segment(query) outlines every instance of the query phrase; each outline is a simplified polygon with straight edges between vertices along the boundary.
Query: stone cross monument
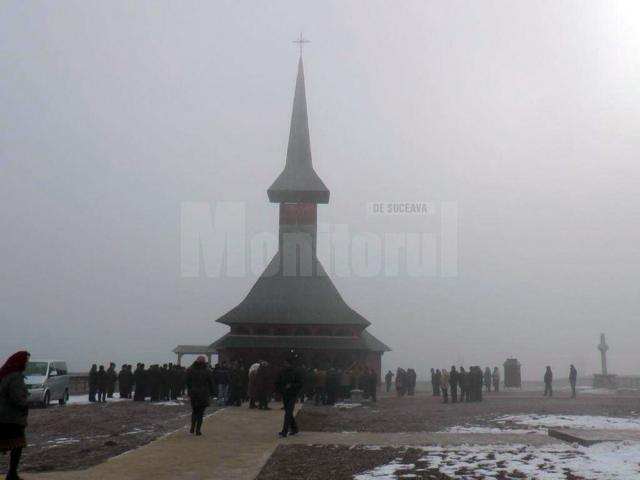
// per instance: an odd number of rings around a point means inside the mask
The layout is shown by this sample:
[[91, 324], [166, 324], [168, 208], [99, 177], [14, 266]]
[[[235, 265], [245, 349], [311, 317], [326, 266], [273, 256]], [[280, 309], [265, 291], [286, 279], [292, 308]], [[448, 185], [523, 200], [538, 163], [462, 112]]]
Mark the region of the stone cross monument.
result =
[[605, 334], [602, 333], [600, 336], [600, 345], [599, 343], [598, 348], [600, 351], [601, 355], [602, 375], [607, 375], [607, 359], [606, 354], [609, 348], [605, 341]]

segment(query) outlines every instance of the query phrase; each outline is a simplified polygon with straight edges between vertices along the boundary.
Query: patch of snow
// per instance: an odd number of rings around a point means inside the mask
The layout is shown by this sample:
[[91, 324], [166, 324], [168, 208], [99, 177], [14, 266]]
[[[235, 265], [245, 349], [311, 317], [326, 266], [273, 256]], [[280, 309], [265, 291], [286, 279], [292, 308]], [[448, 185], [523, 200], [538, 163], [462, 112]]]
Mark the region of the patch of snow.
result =
[[181, 401], [177, 400], [178, 401], [170, 401], [156, 402], [152, 402], [153, 405], [164, 406], [183, 406], [185, 403]]
[[[88, 394], [84, 395], [70, 395], [67, 404], [74, 405], [84, 405], [93, 403], [100, 404], [97, 402], [89, 402]], [[117, 393], [115, 393], [113, 398], [107, 398], [107, 403], [118, 402], [129, 400], [130, 399], [121, 399]]]
[[395, 460], [389, 464], [380, 466], [372, 470], [353, 476], [354, 480], [397, 480], [398, 477], [396, 473], [398, 471], [415, 469], [415, 464], [402, 464]]
[[534, 447], [523, 445], [465, 445], [457, 447], [422, 447], [423, 456], [413, 465], [400, 464], [400, 459], [354, 476], [354, 480], [394, 480], [398, 478], [408, 478], [414, 472], [423, 472], [428, 469], [435, 469], [453, 479], [469, 479], [504, 478], [505, 473], [510, 478], [533, 478], [543, 480], [565, 480], [570, 472], [574, 477], [590, 480], [640, 479], [640, 443], [602, 443], [589, 447], [558, 445], [552, 445], [541, 447]]
[[344, 409], [349, 409], [357, 407], [361, 407], [363, 405], [360, 403], [335, 403], [334, 406], [335, 408]]
[[594, 429], [625, 430], [640, 430], [640, 418], [628, 418], [601, 416], [579, 415], [541, 415], [530, 414], [526, 415], [512, 415], [499, 417], [493, 421], [500, 425], [509, 424], [534, 428], [571, 428]]

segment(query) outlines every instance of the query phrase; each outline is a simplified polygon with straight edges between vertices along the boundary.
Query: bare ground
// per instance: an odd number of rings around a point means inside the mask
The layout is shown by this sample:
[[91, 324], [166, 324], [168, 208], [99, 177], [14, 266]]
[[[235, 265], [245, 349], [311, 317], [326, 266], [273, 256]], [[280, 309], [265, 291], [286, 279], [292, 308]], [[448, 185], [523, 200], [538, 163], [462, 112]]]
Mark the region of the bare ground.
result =
[[425, 394], [409, 397], [398, 398], [387, 396], [379, 399], [377, 403], [351, 409], [342, 409], [326, 406], [315, 407], [307, 403], [298, 416], [298, 422], [301, 429], [307, 431], [339, 432], [344, 431], [387, 432], [435, 432], [454, 426], [470, 424], [489, 427], [491, 419], [501, 415], [532, 414], [599, 415], [623, 417], [632, 415], [640, 411], [640, 398], [632, 396], [600, 395], [584, 395], [572, 400], [567, 394], [545, 399], [540, 392], [510, 392], [485, 395], [482, 402], [443, 404], [440, 398]]
[[[78, 470], [86, 468], [128, 451], [146, 444], [165, 434], [187, 425], [190, 421], [190, 410], [188, 403], [178, 406], [159, 405], [146, 402], [121, 401], [104, 404], [76, 405], [30, 410], [27, 432], [28, 447], [24, 452], [21, 470], [28, 471]], [[7, 462], [6, 457], [0, 457], [2, 465]], [[214, 408], [209, 408], [206, 413], [211, 413]]]
[[[383, 448], [375, 450], [361, 447], [352, 447], [324, 445], [305, 446], [301, 445], [291, 445], [287, 446], [279, 446], [262, 470], [256, 480], [297, 480], [301, 479], [310, 480], [353, 480], [354, 475], [397, 460], [401, 463], [414, 464], [419, 460], [422, 452], [415, 449]], [[434, 469], [430, 471], [419, 472], [422, 476], [412, 478], [427, 480], [439, 480], [452, 478]], [[403, 472], [399, 471], [397, 478], [401, 478]]]

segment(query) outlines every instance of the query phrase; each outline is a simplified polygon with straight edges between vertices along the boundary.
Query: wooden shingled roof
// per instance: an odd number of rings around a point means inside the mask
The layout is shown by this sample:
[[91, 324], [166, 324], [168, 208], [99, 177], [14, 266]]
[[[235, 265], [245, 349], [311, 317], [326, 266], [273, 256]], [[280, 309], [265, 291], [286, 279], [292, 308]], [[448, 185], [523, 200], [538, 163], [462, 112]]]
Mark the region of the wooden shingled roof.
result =
[[280, 266], [280, 255], [276, 254], [264, 272], [241, 303], [218, 319], [217, 322], [228, 325], [253, 324], [344, 325], [366, 327], [371, 324], [365, 318], [347, 305], [316, 257], [312, 275], [284, 275]]

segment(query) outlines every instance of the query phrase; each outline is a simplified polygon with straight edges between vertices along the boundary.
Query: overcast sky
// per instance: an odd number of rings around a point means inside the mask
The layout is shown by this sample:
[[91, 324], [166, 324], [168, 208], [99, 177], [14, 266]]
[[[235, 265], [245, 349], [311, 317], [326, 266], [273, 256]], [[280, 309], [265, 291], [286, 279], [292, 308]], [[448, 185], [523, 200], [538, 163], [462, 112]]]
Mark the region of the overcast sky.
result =
[[383, 368], [414, 367], [423, 378], [427, 368], [455, 363], [497, 365], [513, 354], [521, 360], [525, 377], [538, 379], [548, 363], [563, 377], [572, 361], [586, 375], [599, 370], [598, 335], [605, 331], [610, 348], [610, 372], [625, 374], [640, 373], [640, 218], [640, 4], [636, 1], [317, 1], [76, 1], [44, 2], [9, 0], [0, 3], [0, 287], [1, 357], [26, 347], [34, 356], [67, 359], [75, 371], [95, 362], [171, 361], [171, 348], [180, 343], [208, 344], [229, 330], [213, 321], [242, 300], [257, 277], [250, 272], [239, 278], [183, 278], [180, 274], [180, 221], [183, 202], [243, 202], [249, 234], [277, 229], [277, 206], [268, 203], [266, 191], [284, 165], [298, 51], [291, 42], [302, 29], [311, 42], [304, 55], [314, 167], [331, 191], [331, 203], [319, 207], [319, 221], [349, 225], [350, 232], [421, 232], [425, 218], [367, 216], [366, 203], [384, 201], [456, 202], [458, 210], [458, 275], [452, 278], [377, 275], [333, 278], [346, 301], [373, 323], [369, 330], [394, 349], [383, 359]]

